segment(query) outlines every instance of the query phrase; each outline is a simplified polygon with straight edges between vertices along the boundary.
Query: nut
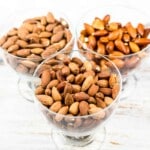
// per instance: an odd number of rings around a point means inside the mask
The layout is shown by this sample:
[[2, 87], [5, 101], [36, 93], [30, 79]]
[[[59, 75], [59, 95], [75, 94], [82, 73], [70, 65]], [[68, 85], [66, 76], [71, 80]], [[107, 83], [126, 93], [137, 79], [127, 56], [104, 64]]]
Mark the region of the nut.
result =
[[48, 70], [44, 70], [42, 73], [41, 80], [41, 84], [44, 89], [46, 86], [47, 86], [51, 79], [50, 78], [50, 71]]
[[58, 112], [62, 106], [62, 103], [59, 101], [54, 102], [51, 106], [50, 109], [50, 110], [54, 112]]
[[39, 100], [39, 102], [40, 100], [42, 104], [47, 106], [51, 106], [53, 104], [53, 100], [52, 97], [45, 95], [36, 95]]
[[62, 98], [59, 92], [56, 87], [52, 87], [52, 98], [56, 101], [61, 101], [62, 99]]
[[79, 102], [75, 102], [70, 106], [69, 111], [70, 113], [74, 115], [77, 115], [79, 110]]
[[85, 101], [81, 101], [79, 104], [79, 110], [81, 117], [83, 115], [87, 115], [88, 114], [89, 106], [87, 102]]
[[93, 76], [88, 76], [84, 81], [81, 88], [81, 91], [85, 91], [92, 85], [94, 81]]

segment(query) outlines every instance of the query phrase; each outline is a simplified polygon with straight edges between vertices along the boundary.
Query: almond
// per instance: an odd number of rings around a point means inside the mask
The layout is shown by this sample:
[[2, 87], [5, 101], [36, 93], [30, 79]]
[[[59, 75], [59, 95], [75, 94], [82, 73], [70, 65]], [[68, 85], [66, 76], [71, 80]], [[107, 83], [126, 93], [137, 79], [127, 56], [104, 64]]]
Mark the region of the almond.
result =
[[111, 97], [107, 97], [107, 95], [104, 99], [105, 104], [108, 106], [113, 102], [113, 99]]
[[56, 87], [52, 87], [52, 98], [56, 101], [61, 101], [62, 99], [62, 98], [59, 92]]
[[[96, 120], [103, 119], [105, 117], [105, 113], [102, 108], [97, 107], [93, 107], [89, 109], [89, 114], [95, 114], [95, 115], [91, 116], [94, 118], [92, 119], [98, 119]], [[98, 114], [96, 114], [96, 113], [97, 113]]]
[[74, 100], [72, 94], [68, 93], [67, 93], [65, 97], [65, 105], [66, 105], [70, 106], [73, 102], [74, 104]]
[[86, 115], [88, 114], [89, 106], [87, 102], [85, 101], [81, 101], [79, 104], [79, 111], [81, 116]]
[[64, 31], [60, 31], [56, 33], [57, 34], [52, 35], [51, 40], [51, 44], [59, 42], [63, 37], [64, 33]]
[[[62, 115], [66, 115], [68, 113], [69, 107], [68, 106], [64, 106], [62, 107], [61, 107], [55, 117], [55, 119], [57, 122], [61, 122], [59, 121], [63, 120], [64, 116], [62, 116]], [[60, 114], [61, 114], [61, 115], [60, 115]]]
[[81, 91], [85, 92], [84, 91], [88, 90], [88, 88], [92, 85], [94, 81], [93, 76], [88, 76], [84, 81], [82, 85], [81, 90]]
[[29, 50], [31, 49], [21, 49], [18, 51], [17, 52], [16, 54], [18, 55], [16, 56], [25, 57], [29, 56], [31, 51]]
[[109, 23], [110, 19], [110, 15], [108, 14], [104, 16], [103, 19], [104, 24], [107, 25]]
[[49, 38], [53, 35], [51, 34], [53, 33], [44, 31], [40, 33], [39, 36], [41, 38]]
[[125, 55], [127, 53], [126, 48], [124, 44], [121, 40], [117, 39], [116, 41], [115, 39], [115, 45], [118, 49], [120, 51], [124, 53]]
[[125, 64], [124, 60], [120, 59], [113, 59], [112, 62], [120, 69], [124, 67], [125, 65]]
[[49, 89], [53, 87], [56, 87], [58, 85], [59, 81], [55, 79], [53, 80], [52, 80], [48, 83], [47, 88], [49, 88]]
[[79, 67], [76, 63], [70, 62], [69, 65], [69, 67], [72, 73], [77, 74], [79, 73]]
[[70, 74], [70, 68], [68, 66], [64, 66], [61, 71], [62, 73], [62, 75], [67, 76]]
[[71, 94], [73, 90], [73, 88], [71, 84], [70, 83], [66, 83], [65, 87], [64, 88], [64, 95], [67, 95], [65, 94], [70, 93]]
[[84, 23], [84, 27], [87, 34], [92, 35], [90, 34], [94, 33], [94, 28], [90, 25], [86, 23]]
[[144, 38], [137, 38], [133, 41], [137, 44], [140, 45], [145, 45], [150, 44], [150, 39]]
[[93, 28], [101, 30], [104, 30], [104, 24], [103, 20], [99, 19], [101, 18], [96, 17], [93, 22], [92, 25]]
[[104, 79], [100, 80], [98, 80], [97, 83], [100, 87], [105, 87], [103, 88], [108, 87], [108, 80]]
[[111, 74], [110, 78], [109, 79], [109, 85], [112, 89], [113, 87], [117, 82], [118, 84], [118, 79], [116, 74]]
[[62, 106], [62, 103], [59, 101], [54, 102], [51, 106], [50, 109], [50, 110], [54, 112], [58, 112]]
[[104, 29], [105, 30], [98, 30], [91, 34], [94, 36], [104, 36], [108, 34], [108, 31]]
[[112, 98], [115, 99], [119, 93], [120, 87], [118, 83], [114, 84], [114, 85], [112, 89]]
[[27, 67], [29, 68], [33, 68], [37, 67], [37, 64], [32, 61], [28, 60], [23, 60], [25, 61], [21, 61], [21, 65], [22, 64]]
[[12, 52], [18, 50], [19, 48], [20, 47], [16, 44], [13, 44], [15, 45], [11, 45], [8, 49], [8, 52]]
[[52, 97], [45, 95], [36, 95], [36, 96], [43, 105], [50, 106], [53, 104], [53, 100]]
[[49, 11], [46, 17], [46, 21], [49, 23], [54, 23], [55, 22], [55, 18], [53, 14], [50, 12]]
[[88, 38], [88, 47], [91, 49], [95, 49], [96, 45], [96, 38], [94, 36], [90, 35]]
[[29, 33], [29, 32], [26, 28], [20, 27], [18, 30], [18, 37], [22, 40], [26, 41], [26, 37]]
[[84, 75], [82, 74], [78, 74], [75, 78], [75, 84], [79, 84], [78, 85], [82, 84], [82, 83], [84, 79]]
[[73, 84], [72, 86], [73, 90], [73, 93], [77, 93], [81, 91], [81, 86], [76, 84]]
[[106, 105], [104, 101], [100, 98], [96, 98], [96, 102], [97, 106], [102, 108], [106, 108]]
[[118, 37], [120, 33], [119, 34], [119, 30], [115, 30], [115, 31], [110, 32], [108, 36], [108, 39], [111, 41], [116, 40]]
[[94, 84], [92, 85], [91, 86], [88, 91], [88, 93], [90, 96], [94, 96], [98, 91], [99, 90], [99, 86], [98, 86]]
[[135, 43], [133, 42], [129, 42], [129, 45], [132, 52], [135, 53], [140, 51], [140, 47]]
[[132, 22], [128, 22], [126, 25], [126, 28], [128, 32], [132, 38], [136, 38], [137, 34], [137, 31], [136, 30], [131, 23]]
[[109, 31], [113, 31], [118, 30], [119, 26], [120, 25], [116, 22], [113, 22], [109, 23], [109, 24], [107, 28]]
[[79, 110], [79, 102], [75, 102], [70, 106], [69, 111], [70, 113], [74, 115], [77, 115]]
[[44, 70], [42, 73], [41, 80], [41, 84], [44, 89], [46, 86], [47, 86], [51, 79], [50, 72], [48, 69]]
[[99, 91], [103, 93], [105, 95], [111, 95], [112, 93], [112, 89], [110, 88], [100, 88], [100, 90]]
[[30, 50], [32, 51], [31, 52], [34, 54], [38, 54], [37, 55], [42, 53], [44, 50], [45, 49], [39, 48], [34, 48]]
[[106, 53], [105, 49], [105, 45], [99, 42], [98, 41], [97, 48], [97, 52], [100, 54], [105, 55]]
[[74, 95], [74, 99], [77, 101], [85, 101], [89, 99], [89, 95], [84, 92], [78, 92], [80, 93], [75, 93]]
[[44, 93], [44, 88], [41, 86], [37, 86], [39, 87], [36, 87], [35, 93], [36, 95], [40, 95]]

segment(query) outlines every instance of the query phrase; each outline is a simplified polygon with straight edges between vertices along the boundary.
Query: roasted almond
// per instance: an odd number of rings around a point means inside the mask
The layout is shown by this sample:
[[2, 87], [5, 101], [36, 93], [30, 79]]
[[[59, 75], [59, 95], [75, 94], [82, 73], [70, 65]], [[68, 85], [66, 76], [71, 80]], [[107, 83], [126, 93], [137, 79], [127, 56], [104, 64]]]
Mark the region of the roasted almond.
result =
[[46, 86], [47, 86], [51, 79], [50, 72], [49, 70], [45, 70], [42, 72], [41, 79], [41, 84], [44, 89]]
[[84, 81], [81, 88], [81, 92], [82, 90], [83, 92], [89, 89], [89, 88], [93, 83], [94, 81], [93, 76], [88, 76]]
[[52, 98], [56, 101], [61, 101], [62, 99], [62, 98], [59, 92], [56, 87], [52, 87]]
[[45, 95], [36, 95], [36, 96], [43, 105], [50, 106], [53, 104], [53, 100], [52, 97]]
[[81, 101], [79, 104], [79, 111], [81, 116], [86, 115], [88, 114], [89, 106], [87, 102], [85, 101]]
[[62, 103], [59, 101], [54, 102], [51, 106], [50, 109], [50, 110], [54, 112], [58, 112], [62, 106]]

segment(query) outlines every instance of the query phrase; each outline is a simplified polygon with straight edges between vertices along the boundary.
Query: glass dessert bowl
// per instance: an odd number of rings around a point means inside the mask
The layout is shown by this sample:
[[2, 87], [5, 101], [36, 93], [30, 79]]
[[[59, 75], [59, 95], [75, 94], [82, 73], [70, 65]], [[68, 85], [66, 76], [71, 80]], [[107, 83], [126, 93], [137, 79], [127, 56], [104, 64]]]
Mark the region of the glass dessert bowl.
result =
[[85, 50], [94, 51], [110, 59], [119, 69], [123, 78], [123, 91], [122, 99], [128, 97], [134, 89], [136, 85], [137, 81], [135, 74], [140, 66], [142, 68], [141, 63], [149, 54], [150, 41], [150, 37], [149, 33], [150, 31], [149, 24], [148, 19], [149, 21], [149, 16], [140, 10], [131, 7], [127, 7], [122, 5], [102, 5], [102, 7], [93, 9], [88, 11], [80, 20], [77, 26], [76, 35], [79, 49]]
[[62, 13], [58, 11], [43, 9], [33, 9], [31, 10], [17, 11], [9, 17], [9, 21], [5, 23], [1, 34], [0, 44], [3, 55], [4, 61], [19, 75], [18, 86], [20, 92], [22, 96], [28, 100], [30, 100], [29, 90], [31, 89], [30, 84], [30, 77], [32, 76], [35, 69], [41, 62], [47, 58], [52, 54], [56, 53], [62, 50], [65, 50], [67, 54], [71, 51], [74, 43], [74, 40], [72, 32], [72, 26], [68, 18]]
[[[106, 58], [96, 53], [91, 52], [87, 51], [87, 52], [77, 50], [73, 50], [69, 55], [66, 55], [64, 51], [50, 57], [40, 64], [36, 69], [33, 76], [32, 85], [34, 93], [34, 100], [37, 105], [39, 109], [47, 120], [49, 125], [52, 129], [51, 137], [58, 149], [78, 149], [80, 148], [88, 150], [95, 149], [99, 149], [102, 145], [106, 134], [104, 128], [104, 123], [109, 119], [116, 109], [119, 101], [120, 92], [122, 87], [122, 82], [120, 73], [116, 66], [112, 63]], [[112, 64], [111, 66], [107, 65], [106, 61]]]

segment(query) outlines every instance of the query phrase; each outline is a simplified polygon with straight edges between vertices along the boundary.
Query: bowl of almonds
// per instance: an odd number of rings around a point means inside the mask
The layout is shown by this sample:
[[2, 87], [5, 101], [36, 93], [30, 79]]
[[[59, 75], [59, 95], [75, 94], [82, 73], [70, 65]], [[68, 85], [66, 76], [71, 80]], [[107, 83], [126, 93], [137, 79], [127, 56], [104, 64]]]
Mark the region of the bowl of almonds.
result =
[[33, 10], [20, 11], [16, 12], [9, 17], [9, 21], [7, 22], [3, 28], [3, 33], [1, 33], [0, 46], [4, 54], [4, 58], [7, 64], [9, 64], [17, 73], [25, 75], [32, 75], [37, 65], [50, 56], [51, 54], [56, 53], [62, 50], [64, 50], [68, 52], [69, 53], [73, 46], [73, 41], [72, 26], [69, 19], [67, 18], [65, 14], [55, 11], [44, 9], [31, 9]]
[[[119, 101], [119, 97], [122, 85], [121, 76], [119, 71], [115, 65], [110, 61], [106, 58], [96, 53], [87, 51], [85, 54], [85, 51], [73, 50], [68, 56], [64, 53], [58, 53], [47, 59], [38, 66], [34, 73], [32, 85], [34, 93], [34, 100], [37, 105], [39, 110], [43, 113], [44, 117], [48, 120], [48, 122], [53, 128], [53, 139], [59, 147], [58, 141], [62, 141], [64, 142], [70, 140], [66, 144], [71, 146], [73, 145], [78, 147], [92, 144], [94, 140], [93, 135], [113, 113], [117, 107]], [[60, 132], [55, 135], [56, 131]], [[106, 65], [110, 63], [113, 65]], [[101, 133], [99, 136], [103, 137]]]
[[148, 55], [148, 50], [150, 46], [150, 27], [148, 23], [149, 21], [149, 16], [145, 13], [138, 9], [121, 5], [105, 5], [100, 8], [96, 8], [88, 11], [80, 20], [78, 24], [76, 33], [78, 41], [78, 45], [79, 49], [86, 49], [94, 51], [111, 59], [114, 64], [119, 68], [121, 73], [123, 77], [127, 77], [135, 72], [135, 70], [139, 65], [143, 58]]

